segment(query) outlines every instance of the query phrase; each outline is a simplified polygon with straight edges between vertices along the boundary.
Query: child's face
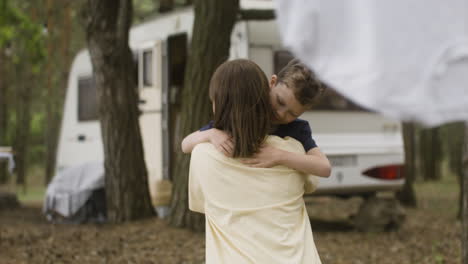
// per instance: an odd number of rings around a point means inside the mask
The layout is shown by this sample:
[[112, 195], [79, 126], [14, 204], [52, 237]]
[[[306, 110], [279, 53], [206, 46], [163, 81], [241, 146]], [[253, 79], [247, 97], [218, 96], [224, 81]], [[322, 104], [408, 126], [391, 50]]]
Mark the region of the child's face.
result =
[[293, 91], [284, 84], [282, 83], [278, 83], [276, 75], [273, 75], [270, 81], [270, 98], [272, 106], [274, 110], [274, 118], [273, 123], [278, 124], [286, 124], [291, 122], [297, 118], [304, 113], [307, 109], [302, 105], [299, 102], [295, 97]]

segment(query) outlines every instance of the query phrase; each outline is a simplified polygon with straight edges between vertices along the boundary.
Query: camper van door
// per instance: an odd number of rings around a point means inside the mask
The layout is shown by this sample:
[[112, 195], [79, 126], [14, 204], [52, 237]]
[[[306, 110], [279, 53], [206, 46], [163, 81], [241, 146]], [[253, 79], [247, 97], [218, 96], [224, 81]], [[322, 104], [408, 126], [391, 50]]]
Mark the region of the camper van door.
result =
[[138, 48], [139, 60], [139, 79], [139, 91], [140, 95], [139, 104], [141, 113], [140, 122], [141, 133], [143, 140], [143, 144], [145, 155], [145, 159], [148, 172], [148, 182], [150, 187], [150, 191], [152, 198], [155, 193], [154, 187], [157, 181], [162, 179], [162, 129], [161, 125], [162, 111], [162, 88], [163, 82], [162, 78], [163, 54], [163, 42], [160, 40], [145, 43]]

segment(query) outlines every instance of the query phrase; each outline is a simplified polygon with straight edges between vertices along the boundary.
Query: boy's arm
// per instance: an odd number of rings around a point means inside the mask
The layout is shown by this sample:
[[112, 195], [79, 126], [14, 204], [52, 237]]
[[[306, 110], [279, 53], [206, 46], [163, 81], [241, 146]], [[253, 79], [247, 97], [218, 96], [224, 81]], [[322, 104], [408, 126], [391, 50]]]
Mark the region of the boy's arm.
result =
[[192, 133], [183, 139], [181, 146], [183, 152], [187, 154], [192, 152], [193, 148], [199, 143], [208, 142], [212, 143], [216, 148], [220, 152], [227, 156], [231, 156], [233, 149], [233, 143], [231, 137], [225, 132], [216, 128], [212, 128], [204, 131], [197, 131]]
[[182, 152], [187, 154], [192, 152], [193, 149], [197, 144], [205, 142], [209, 142], [209, 140], [210, 128], [209, 130], [201, 131], [196, 131], [192, 133], [184, 138], [181, 144]]
[[331, 166], [326, 156], [322, 153], [318, 147], [312, 148], [305, 154], [293, 153], [279, 149], [266, 145], [257, 153], [252, 158], [244, 160], [244, 163], [253, 167], [266, 168], [281, 165], [297, 170], [306, 174], [310, 174], [322, 177], [329, 177], [331, 172]]

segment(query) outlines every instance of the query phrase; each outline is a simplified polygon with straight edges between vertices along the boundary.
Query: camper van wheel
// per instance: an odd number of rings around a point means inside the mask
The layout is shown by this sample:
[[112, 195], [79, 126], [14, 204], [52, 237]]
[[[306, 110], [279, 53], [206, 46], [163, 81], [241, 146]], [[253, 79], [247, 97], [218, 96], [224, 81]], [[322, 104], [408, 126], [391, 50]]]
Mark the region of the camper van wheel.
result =
[[356, 229], [363, 232], [378, 232], [396, 230], [403, 224], [405, 217], [405, 212], [398, 200], [393, 197], [379, 197], [375, 196], [363, 201], [356, 215], [352, 216], [351, 219]]

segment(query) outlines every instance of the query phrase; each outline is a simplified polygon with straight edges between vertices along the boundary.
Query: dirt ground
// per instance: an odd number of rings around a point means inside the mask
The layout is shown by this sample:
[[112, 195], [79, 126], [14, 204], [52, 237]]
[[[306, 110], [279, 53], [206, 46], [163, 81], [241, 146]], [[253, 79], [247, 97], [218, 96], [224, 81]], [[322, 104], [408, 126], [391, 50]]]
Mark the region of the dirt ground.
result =
[[[136, 263], [199, 264], [204, 263], [204, 234], [170, 227], [162, 220], [155, 218], [119, 225], [58, 225], [48, 223], [41, 213], [40, 204], [33, 205], [29, 204], [19, 209], [0, 212], [0, 264], [21, 263]], [[354, 230], [349, 220], [349, 215], [356, 212], [361, 201], [360, 197], [346, 200], [325, 197], [307, 198], [308, 210], [311, 217], [311, 223], [317, 248], [324, 264], [381, 264], [460, 263], [460, 242], [461, 224], [456, 219], [458, 190], [455, 180], [447, 182], [418, 184], [417, 189], [419, 205], [418, 209], [406, 209], [406, 221], [398, 231], [377, 233], [361, 233]]]

